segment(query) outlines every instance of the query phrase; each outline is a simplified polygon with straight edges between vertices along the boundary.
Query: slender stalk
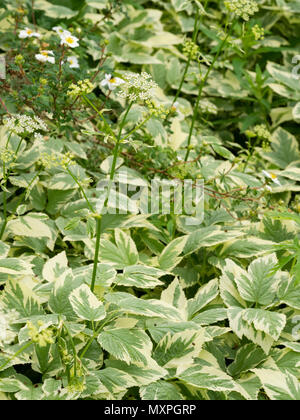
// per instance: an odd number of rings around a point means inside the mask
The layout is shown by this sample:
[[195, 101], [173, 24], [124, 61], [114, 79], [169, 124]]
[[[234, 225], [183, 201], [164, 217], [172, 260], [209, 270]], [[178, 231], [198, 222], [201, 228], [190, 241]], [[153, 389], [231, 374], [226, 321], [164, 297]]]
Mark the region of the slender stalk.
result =
[[96, 112], [100, 117], [104, 123], [105, 125], [105, 126], [116, 142], [118, 140], [117, 137], [112, 129], [108, 123], [105, 118], [102, 114], [96, 107], [87, 97], [88, 96], [83, 96], [83, 98], [89, 106], [91, 106]]
[[245, 172], [248, 165], [254, 153], [256, 145], [258, 144], [259, 140], [259, 138], [257, 137], [251, 146], [247, 159], [245, 162], [243, 169], [243, 172]]
[[[192, 57], [190, 52], [188, 57], [182, 77], [177, 91], [175, 96], [172, 102], [170, 109], [165, 119], [166, 122], [171, 114], [171, 111], [181, 92], [182, 87], [186, 77], [188, 70], [189, 69]], [[194, 25], [193, 33], [192, 38], [193, 42], [196, 42], [198, 34], [199, 28], [198, 29], [199, 14], [199, 10], [197, 7], [197, 10]]]
[[200, 84], [199, 90], [196, 102], [194, 109], [191, 127], [190, 126], [189, 134], [187, 142], [187, 149], [185, 157], [185, 161], [187, 161], [189, 157], [190, 151], [190, 146], [192, 135], [194, 128], [195, 124], [201, 97], [202, 97], [202, 92], [208, 78], [210, 74], [213, 69], [215, 64], [227, 41], [230, 36], [235, 25], [235, 21], [234, 20], [229, 31], [221, 43], [214, 58], [205, 75]]
[[141, 127], [145, 125], [152, 116], [151, 113], [149, 116], [144, 119], [141, 123], [132, 130], [122, 138], [122, 141], [126, 140], [129, 137], [135, 132], [141, 128]]
[[78, 186], [88, 206], [92, 213], [95, 213], [95, 211], [92, 205], [87, 197], [83, 188], [77, 178], [71, 171], [68, 167], [66, 169], [70, 176], [71, 176]]
[[[108, 188], [104, 204], [104, 208], [107, 206], [109, 198], [111, 188], [115, 173], [117, 160], [119, 153], [120, 146], [122, 133], [128, 114], [132, 106], [132, 102], [128, 107], [121, 122], [118, 135], [116, 144], [114, 150], [113, 160], [111, 168]], [[97, 214], [96, 219], [96, 243], [94, 261], [93, 271], [92, 275], [91, 290], [93, 292], [95, 287], [95, 283], [97, 272], [100, 246], [101, 228], [102, 216]]]
[[90, 288], [92, 292], [94, 292], [96, 277], [97, 273], [99, 256], [100, 244], [101, 231], [102, 219], [102, 215], [97, 215], [95, 216], [96, 220], [96, 241], [95, 250], [94, 261], [92, 277], [91, 286]]
[[0, 366], [0, 371], [4, 369], [12, 360], [24, 351], [30, 346], [34, 343], [31, 341], [25, 345], [20, 349], [11, 357], [4, 363]]
[[[7, 181], [9, 177], [10, 173], [10, 167], [7, 172], [6, 174], [6, 166], [4, 160], [3, 162], [3, 177], [4, 181], [3, 196], [3, 215], [4, 219], [3, 223], [1, 227], [0, 236], [0, 240], [2, 239], [7, 223], [7, 195], [6, 191], [7, 187]], [[16, 161], [19, 150], [23, 139], [21, 138], [18, 145], [13, 159], [11, 163], [13, 164]], [[7, 140], [5, 148], [6, 151], [8, 147], [8, 146], [12, 133], [10, 133]]]
[[73, 352], [74, 362], [74, 375], [76, 378], [77, 370], [77, 354], [75, 345], [71, 334], [69, 330], [65, 324], [64, 323], [64, 327], [70, 339], [71, 344]]

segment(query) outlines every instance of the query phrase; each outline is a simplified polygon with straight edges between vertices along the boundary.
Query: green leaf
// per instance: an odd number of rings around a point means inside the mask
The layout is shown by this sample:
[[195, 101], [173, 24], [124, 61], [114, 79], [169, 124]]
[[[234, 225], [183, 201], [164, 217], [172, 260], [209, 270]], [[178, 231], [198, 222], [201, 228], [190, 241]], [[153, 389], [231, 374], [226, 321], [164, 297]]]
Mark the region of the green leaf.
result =
[[261, 368], [262, 369], [254, 369], [252, 370], [259, 378], [266, 393], [271, 400], [300, 400], [300, 385], [298, 379], [294, 376], [288, 373], [284, 373], [278, 370]]
[[120, 286], [134, 287], [147, 289], [149, 288], [153, 288], [157, 286], [163, 285], [163, 282], [157, 279], [165, 274], [164, 271], [151, 267], [140, 265], [131, 266], [125, 267], [123, 274], [118, 275], [116, 282]]
[[71, 270], [69, 269], [62, 274], [56, 281], [54, 287], [53, 292], [50, 297], [49, 302], [49, 307], [53, 313], [58, 314], [65, 315], [69, 321], [76, 321], [78, 318], [71, 304], [70, 299], [70, 295], [72, 291], [77, 288], [82, 284], [82, 279], [79, 278], [75, 279], [73, 275]]
[[295, 309], [296, 309], [300, 310], [300, 284], [298, 283], [296, 278], [291, 277], [286, 273], [285, 272], [286, 276], [281, 278], [283, 279], [282, 280], [278, 288], [277, 295], [281, 302]]
[[182, 400], [184, 399], [178, 388], [173, 384], [168, 382], [162, 381], [157, 381], [146, 386], [140, 387], [140, 393], [142, 400]]
[[105, 318], [106, 314], [103, 303], [98, 300], [87, 285], [83, 284], [78, 288], [73, 291], [70, 295], [70, 301], [73, 309], [79, 318], [90, 321], [99, 321]]
[[206, 306], [213, 300], [218, 296], [219, 292], [218, 282], [216, 279], [212, 279], [214, 280], [211, 280], [200, 288], [199, 289], [194, 298], [188, 300], [188, 309], [189, 319]]
[[206, 389], [214, 391], [233, 391], [237, 390], [237, 385], [232, 378], [219, 368], [214, 366], [210, 366], [198, 359], [197, 359], [193, 366], [185, 370], [181, 371], [177, 375], [179, 379], [189, 385], [199, 388]]
[[170, 332], [160, 340], [153, 354], [153, 357], [159, 365], [165, 368], [176, 368], [181, 365], [188, 364], [192, 364], [194, 358], [197, 357], [202, 348], [204, 341], [204, 329], [187, 331], [177, 333], [172, 336]]
[[108, 352], [117, 359], [125, 361], [127, 363], [138, 362], [147, 365], [147, 360], [151, 358], [152, 344], [150, 339], [144, 331], [136, 328], [132, 329], [124, 328], [117, 328], [106, 330], [100, 333], [98, 337], [98, 341], [102, 348]]
[[235, 280], [241, 297], [248, 302], [259, 304], [265, 306], [271, 304], [276, 294], [276, 285], [279, 273], [275, 275], [272, 272], [278, 262], [275, 253], [267, 256], [257, 259], [250, 264], [247, 272], [241, 270]]
[[168, 245], [163, 251], [160, 256], [159, 259], [159, 265], [162, 270], [169, 271], [179, 264], [182, 259], [182, 258], [178, 256], [181, 254], [186, 243], [187, 238], [185, 237], [182, 237], [175, 239], [171, 242]]
[[241, 374], [250, 370], [254, 368], [264, 361], [265, 361], [267, 357], [263, 350], [254, 344], [250, 343], [243, 346], [238, 350], [235, 359], [229, 366], [227, 370], [230, 375], [234, 377], [240, 376]]
[[63, 6], [54, 5], [51, 3], [45, 0], [36, 0], [34, 5], [36, 9], [44, 11], [46, 14], [46, 16], [56, 19], [69, 19], [77, 15], [78, 12]]
[[2, 301], [4, 305], [7, 310], [15, 310], [18, 314], [17, 316], [20, 318], [27, 318], [34, 315], [42, 315], [44, 312], [39, 302], [37, 295], [26, 284], [26, 282], [18, 282], [15, 280], [11, 280], [6, 283], [4, 292], [2, 296]]
[[253, 342], [258, 345], [268, 354], [274, 341], [278, 339], [286, 323], [286, 315], [261, 309], [244, 309], [233, 307], [228, 310], [228, 315], [230, 326], [235, 334], [241, 339], [245, 336], [246, 337]]
[[119, 229], [115, 229], [115, 235], [116, 245], [109, 241], [105, 239], [100, 241], [100, 257], [102, 262], [112, 263], [115, 268], [122, 268], [128, 266], [136, 265], [139, 260], [139, 256], [134, 242], [131, 237]]
[[215, 245], [229, 241], [239, 236], [243, 235], [243, 233], [239, 231], [225, 231], [219, 226], [210, 226], [208, 227], [202, 228], [196, 231], [189, 235], [188, 235], [186, 244], [184, 248], [184, 255], [188, 255], [199, 250], [200, 248], [205, 247], [215, 246]]
[[117, 305], [125, 311], [132, 314], [144, 316], [149, 317], [156, 317], [170, 320], [181, 321], [182, 317], [180, 311], [169, 304], [165, 302], [159, 300], [153, 299], [140, 299], [127, 293], [119, 293], [115, 292], [110, 294], [105, 295], [105, 297], [108, 301]]
[[[273, 150], [270, 152], [262, 152], [263, 157], [280, 168], [284, 169], [293, 162], [300, 160], [300, 154], [299, 150], [298, 143], [295, 137], [287, 131], [279, 127], [272, 135], [272, 139], [271, 146]], [[290, 75], [289, 74], [289, 78], [292, 79]]]

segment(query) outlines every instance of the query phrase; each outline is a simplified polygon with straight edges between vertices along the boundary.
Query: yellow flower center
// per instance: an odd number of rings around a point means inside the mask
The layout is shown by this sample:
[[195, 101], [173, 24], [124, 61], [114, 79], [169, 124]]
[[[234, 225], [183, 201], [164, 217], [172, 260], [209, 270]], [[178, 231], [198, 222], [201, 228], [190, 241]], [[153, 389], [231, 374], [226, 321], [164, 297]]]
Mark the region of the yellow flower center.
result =
[[115, 84], [116, 83], [116, 79], [115, 78], [111, 78], [110, 81], [110, 83]]
[[48, 57], [49, 53], [45, 51], [42, 51], [41, 53], [43, 56]]
[[74, 39], [70, 37], [67, 37], [66, 40], [67, 43], [72, 44], [74, 43]]
[[28, 35], [32, 34], [34, 32], [32, 30], [28, 29], [27, 32]]
[[270, 173], [270, 175], [272, 179], [276, 179], [277, 177], [274, 173]]

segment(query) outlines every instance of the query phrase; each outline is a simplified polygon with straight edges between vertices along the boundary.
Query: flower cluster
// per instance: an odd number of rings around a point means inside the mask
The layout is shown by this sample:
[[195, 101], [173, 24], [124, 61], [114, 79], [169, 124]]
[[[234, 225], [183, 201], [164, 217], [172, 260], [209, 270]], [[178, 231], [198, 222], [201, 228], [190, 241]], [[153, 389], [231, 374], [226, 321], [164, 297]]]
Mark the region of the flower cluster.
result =
[[36, 116], [32, 117], [25, 115], [16, 114], [8, 117], [4, 119], [4, 124], [9, 131], [15, 134], [21, 134], [26, 135], [34, 133], [41, 131], [46, 131], [49, 129], [44, 122], [40, 118]]
[[250, 16], [254, 15], [259, 9], [257, 4], [255, 0], [228, 0], [224, 2], [224, 3], [227, 9], [231, 12], [247, 21], [249, 20]]
[[2, 346], [5, 344], [11, 344], [14, 340], [17, 334], [17, 333], [12, 330], [10, 324], [14, 321], [19, 317], [19, 315], [16, 310], [12, 310], [6, 313], [5, 313], [1, 311], [0, 316], [0, 346]]
[[22, 39], [31, 38], [33, 37], [40, 38], [41, 35], [38, 33], [27, 27], [25, 29], [20, 31], [19, 34], [19, 38]]
[[50, 154], [45, 152], [41, 154], [39, 161], [40, 165], [41, 165], [47, 169], [58, 167], [66, 168], [70, 165], [74, 165], [73, 156], [70, 152], [68, 152], [64, 154], [58, 154], [54, 152]]
[[253, 129], [253, 130], [257, 137], [261, 138], [265, 140], [270, 140], [271, 138], [271, 134], [269, 130], [267, 129], [266, 125], [262, 124], [258, 125], [256, 125]]
[[186, 40], [183, 47], [183, 52], [186, 56], [192, 58], [190, 59], [195, 60], [198, 58], [199, 54], [199, 46], [196, 44], [191, 40]]
[[63, 45], [67, 46], [71, 48], [75, 48], [79, 46], [79, 39], [76, 37], [72, 35], [70, 31], [66, 30], [59, 26], [57, 26], [53, 28], [53, 29], [59, 36], [61, 40], [61, 45]]
[[9, 163], [13, 161], [14, 155], [15, 154], [13, 150], [3, 147], [1, 147], [0, 150], [0, 160], [5, 163]]
[[259, 40], [264, 39], [264, 35], [265, 33], [264, 28], [261, 27], [257, 24], [252, 27], [252, 32], [255, 38], [255, 40]]
[[28, 321], [27, 323], [28, 333], [29, 336], [32, 341], [37, 344], [41, 347], [44, 347], [48, 345], [46, 344], [53, 344], [54, 342], [53, 331], [51, 328], [47, 328], [43, 329], [43, 327], [44, 323], [42, 321], [38, 321], [38, 324], [39, 328], [36, 327], [32, 322]]
[[169, 111], [164, 105], [160, 105], [154, 102], [149, 100], [150, 101], [146, 101], [146, 104], [148, 108], [151, 115], [158, 118], [164, 118], [167, 114], [168, 116]]
[[151, 78], [151, 77], [148, 73], [144, 72], [140, 74], [128, 72], [124, 74], [124, 83], [120, 85], [120, 92], [117, 94], [122, 98], [127, 99], [131, 102], [140, 100], [141, 101], [148, 101], [154, 98], [155, 90], [158, 86]]
[[94, 85], [87, 79], [79, 81], [77, 84], [72, 83], [69, 87], [67, 92], [68, 96], [75, 97], [85, 95], [91, 93], [94, 89]]

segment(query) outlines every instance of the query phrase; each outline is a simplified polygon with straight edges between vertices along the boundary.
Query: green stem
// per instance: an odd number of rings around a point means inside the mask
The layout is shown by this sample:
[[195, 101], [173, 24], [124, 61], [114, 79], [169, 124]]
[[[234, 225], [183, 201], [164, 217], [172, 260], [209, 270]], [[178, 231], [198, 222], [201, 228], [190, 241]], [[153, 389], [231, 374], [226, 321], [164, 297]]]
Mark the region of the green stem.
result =
[[97, 273], [99, 256], [100, 244], [102, 217], [101, 215], [97, 215], [96, 217], [95, 215], [96, 221], [96, 241], [95, 250], [94, 261], [92, 277], [91, 286], [91, 291], [94, 292], [96, 277]]
[[[3, 196], [3, 215], [4, 219], [3, 223], [1, 227], [0, 236], [0, 240], [2, 239], [7, 223], [7, 196], [6, 192], [7, 186], [7, 181], [9, 177], [10, 173], [10, 168], [8, 168], [7, 174], [6, 171], [6, 166], [4, 160], [3, 162], [3, 177], [4, 181]], [[12, 161], [11, 164], [15, 163], [21, 144], [23, 140], [22, 137], [18, 145]], [[5, 150], [7, 150], [10, 139], [11, 138], [12, 132], [11, 132], [8, 137], [5, 148]]]
[[[87, 343], [85, 347], [79, 357], [81, 359], [82, 359], [88, 350], [94, 340], [99, 334], [100, 332], [104, 327], [106, 325], [110, 322], [117, 318], [115, 317], [116, 318], [111, 318], [104, 321], [102, 325], [97, 329]], [[110, 315], [113, 313], [117, 313], [121, 312], [119, 310], [115, 310], [110, 313]]]
[[199, 90], [196, 102], [194, 109], [191, 127], [190, 126], [189, 134], [187, 142], [187, 151], [185, 157], [185, 161], [188, 161], [189, 156], [190, 152], [190, 146], [192, 135], [194, 128], [195, 124], [201, 97], [202, 97], [202, 92], [208, 78], [210, 74], [213, 69], [216, 62], [221, 52], [227, 41], [230, 36], [235, 24], [234, 20], [229, 31], [221, 43], [213, 60], [200, 84]]
[[[182, 87], [186, 77], [188, 70], [189, 69], [192, 57], [190, 53], [187, 61], [185, 67], [179, 86], [170, 108], [171, 108], [167, 115], [165, 119], [165, 123], [166, 122], [171, 114], [171, 111], [181, 92]], [[197, 7], [197, 11], [195, 19], [193, 33], [192, 38], [193, 42], [196, 42], [199, 29], [198, 26], [199, 14], [199, 10]]]
[[145, 125], [152, 116], [151, 114], [146, 118], [137, 126], [122, 138], [122, 141], [124, 141], [129, 137], [135, 132], [140, 129], [143, 125]]
[[67, 167], [66, 169], [70, 176], [71, 176], [78, 186], [88, 206], [92, 213], [95, 213], [95, 211], [92, 205], [86, 195], [84, 190], [82, 186], [75, 175], [71, 172], [71, 170]]
[[105, 118], [102, 114], [96, 107], [87, 97], [88, 96], [83, 96], [83, 98], [89, 106], [93, 108], [100, 117], [104, 123], [105, 125], [105, 126], [114, 139], [116, 142], [117, 140], [117, 138], [114, 132], [108, 123]]
[[[128, 107], [121, 122], [118, 135], [116, 144], [114, 149], [113, 160], [111, 168], [108, 188], [106, 196], [104, 203], [104, 209], [107, 206], [112, 185], [115, 173], [118, 155], [119, 155], [119, 148], [120, 148], [122, 132], [129, 112], [133, 104], [132, 102]], [[91, 290], [93, 293], [95, 286], [95, 282], [97, 273], [99, 256], [100, 245], [101, 229], [102, 216], [97, 214], [96, 219], [96, 243], [94, 259], [93, 273], [92, 274]]]
[[244, 173], [246, 169], [249, 163], [249, 162], [253, 155], [255, 150], [256, 145], [258, 144], [259, 138], [257, 137], [251, 147], [251, 151], [250, 149], [248, 157], [244, 165], [243, 171]]
[[11, 357], [4, 363], [0, 366], [0, 371], [1, 371], [16, 357], [28, 348], [28, 347], [32, 345], [34, 343], [31, 341], [25, 345], [20, 349]]
[[64, 327], [70, 339], [71, 344], [73, 352], [74, 362], [74, 375], [76, 378], [77, 370], [77, 354], [75, 345], [73, 339], [69, 330], [65, 324], [64, 323]]

